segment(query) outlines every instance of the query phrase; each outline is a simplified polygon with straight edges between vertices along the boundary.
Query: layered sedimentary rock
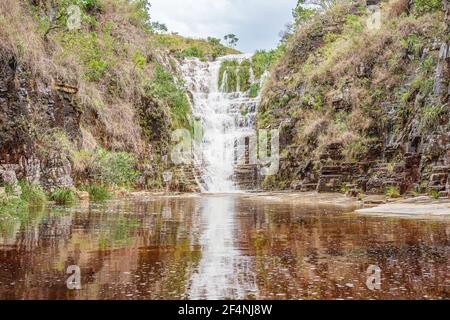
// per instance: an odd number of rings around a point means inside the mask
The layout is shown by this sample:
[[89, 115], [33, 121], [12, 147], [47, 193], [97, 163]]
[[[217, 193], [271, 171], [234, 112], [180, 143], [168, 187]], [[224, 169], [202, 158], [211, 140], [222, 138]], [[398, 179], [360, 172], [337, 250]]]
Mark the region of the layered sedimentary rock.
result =
[[51, 148], [44, 151], [39, 147], [43, 145], [55, 145], [57, 141], [42, 141], [51, 137], [50, 132], [60, 130], [64, 132], [75, 143], [80, 143], [81, 139], [80, 120], [81, 114], [76, 97], [77, 89], [66, 84], [52, 84], [32, 77], [26, 66], [18, 66], [13, 55], [3, 52], [0, 61], [0, 111], [1, 136], [0, 145], [0, 165], [8, 168], [17, 175], [17, 179], [23, 179], [35, 184], [41, 184], [50, 190], [59, 187], [73, 187], [71, 164], [65, 155]]
[[[447, 197], [450, 191], [448, 184], [450, 163], [450, 135], [449, 96], [450, 62], [448, 36], [449, 28], [449, 1], [444, 0], [440, 8], [421, 7], [418, 1], [385, 0], [382, 9], [382, 22], [380, 31], [371, 31], [357, 21], [365, 22], [366, 13], [357, 9], [364, 1], [350, 1], [331, 12], [327, 12], [308, 23], [293, 36], [284, 55], [274, 69], [262, 96], [258, 125], [264, 128], [280, 128], [280, 149], [283, 153], [279, 173], [265, 182], [270, 189], [316, 190], [320, 192], [350, 191], [372, 193], [382, 193], [394, 189], [401, 193], [429, 193], [434, 196]], [[425, 27], [430, 21], [439, 21], [435, 28]]]

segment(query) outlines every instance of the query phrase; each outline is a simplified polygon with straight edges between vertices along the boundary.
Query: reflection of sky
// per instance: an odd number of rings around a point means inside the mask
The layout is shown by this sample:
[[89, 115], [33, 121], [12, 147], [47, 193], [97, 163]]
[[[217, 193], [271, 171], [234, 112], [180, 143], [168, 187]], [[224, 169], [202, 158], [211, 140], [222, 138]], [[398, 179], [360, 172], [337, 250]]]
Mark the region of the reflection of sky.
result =
[[205, 38], [211, 36], [223, 39], [224, 34], [235, 33], [240, 40], [237, 48], [244, 52], [252, 52], [259, 49], [270, 49], [276, 47], [279, 41], [279, 32], [284, 29], [285, 24], [291, 22], [292, 18], [291, 11], [297, 0], [180, 0], [152, 0], [151, 15], [152, 19], [167, 24], [170, 32], [178, 32], [180, 35]]

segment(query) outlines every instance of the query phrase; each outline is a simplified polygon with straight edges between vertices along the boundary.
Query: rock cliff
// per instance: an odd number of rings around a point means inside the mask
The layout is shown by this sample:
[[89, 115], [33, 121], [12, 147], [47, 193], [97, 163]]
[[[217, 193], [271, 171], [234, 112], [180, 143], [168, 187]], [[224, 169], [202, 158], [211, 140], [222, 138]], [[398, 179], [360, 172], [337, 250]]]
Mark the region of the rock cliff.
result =
[[[344, 1], [327, 11], [315, 16], [299, 28], [289, 41], [284, 54], [273, 69], [264, 89], [258, 116], [258, 128], [280, 128], [281, 167], [278, 174], [265, 179], [263, 186], [268, 189], [284, 189], [377, 193], [429, 193], [434, 196], [448, 197], [449, 191], [450, 143], [449, 100], [450, 59], [449, 50], [449, 1], [423, 1], [393, 0], [370, 3], [370, 8], [365, 1]], [[373, 7], [379, 10], [381, 20], [374, 24]]]

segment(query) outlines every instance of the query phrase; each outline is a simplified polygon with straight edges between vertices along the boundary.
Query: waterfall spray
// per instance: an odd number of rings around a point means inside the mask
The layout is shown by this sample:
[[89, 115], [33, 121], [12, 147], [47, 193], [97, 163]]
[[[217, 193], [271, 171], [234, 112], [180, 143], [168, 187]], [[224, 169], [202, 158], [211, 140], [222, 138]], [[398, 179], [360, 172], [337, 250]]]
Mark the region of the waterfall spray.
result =
[[[195, 165], [201, 167], [203, 184], [202, 186], [203, 192], [222, 193], [238, 191], [233, 182], [234, 167], [236, 162], [237, 143], [254, 130], [256, 115], [256, 106], [260, 97], [250, 98], [248, 92], [241, 92], [242, 83], [237, 79], [238, 87], [230, 89], [230, 74], [225, 71], [219, 88], [220, 69], [223, 62], [229, 60], [236, 60], [239, 64], [246, 59], [250, 59], [252, 55], [232, 55], [219, 58], [212, 62], [203, 62], [194, 58], [186, 59], [182, 65], [183, 77], [188, 89], [192, 95], [193, 101], [192, 105], [194, 116], [201, 120], [203, 128], [203, 137], [200, 143], [194, 143]], [[242, 110], [248, 111], [243, 114]]]

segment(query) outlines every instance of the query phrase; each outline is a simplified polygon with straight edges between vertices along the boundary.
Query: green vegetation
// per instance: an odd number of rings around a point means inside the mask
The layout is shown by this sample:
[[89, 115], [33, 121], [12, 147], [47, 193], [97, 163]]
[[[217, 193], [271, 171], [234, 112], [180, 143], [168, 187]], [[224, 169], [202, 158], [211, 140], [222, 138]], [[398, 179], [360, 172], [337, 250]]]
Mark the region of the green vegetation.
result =
[[391, 186], [390, 186], [385, 189], [385, 195], [391, 198], [399, 198], [401, 196], [399, 188]]
[[73, 204], [78, 201], [76, 194], [76, 193], [73, 189], [67, 188], [58, 188], [50, 195], [50, 199], [60, 205], [69, 205]]
[[[91, 189], [97, 193], [102, 194], [106, 193], [102, 189], [108, 186], [123, 187], [130, 188], [133, 186], [140, 174], [138, 170], [136, 170], [136, 159], [134, 155], [124, 152], [108, 152], [107, 150], [99, 148], [94, 152], [85, 155], [89, 164], [87, 168], [85, 169], [88, 173], [86, 177], [88, 180], [96, 182], [95, 189]], [[89, 189], [84, 191], [89, 191]]]
[[[136, 158], [142, 164], [152, 164], [152, 174], [163, 170], [164, 162], [159, 160], [170, 147], [170, 134], [172, 129], [189, 128], [192, 122], [189, 100], [183, 83], [176, 81], [173, 75], [177, 70], [176, 57], [196, 57], [203, 60], [214, 59], [223, 55], [240, 53], [236, 50], [224, 46], [218, 38], [190, 39], [173, 34], [167, 34], [167, 26], [151, 19], [151, 9], [147, 0], [59, 0], [21, 1], [5, 0], [0, 7], [0, 50], [4, 59], [13, 59], [31, 83], [43, 83], [54, 93], [68, 94], [63, 104], [70, 114], [70, 121], [79, 126], [68, 130], [53, 127], [51, 117], [33, 113], [20, 118], [20, 126], [14, 124], [14, 131], [23, 132], [23, 140], [40, 142], [35, 145], [40, 159], [45, 160], [53, 154], [61, 154], [73, 164], [73, 175], [77, 183], [87, 183], [91, 178], [94, 184], [134, 187], [138, 176]], [[72, 4], [81, 8], [81, 26], [72, 30], [67, 23], [71, 18], [68, 9]], [[7, 127], [2, 133], [2, 145], [13, 144], [15, 137]], [[113, 156], [103, 157], [102, 151], [94, 150], [96, 146], [112, 151]], [[109, 168], [119, 166], [121, 170], [115, 175]], [[29, 103], [34, 104], [39, 97], [32, 96]], [[100, 171], [107, 168], [105, 174]]]
[[1, 215], [8, 214], [12, 214], [17, 211], [23, 210], [27, 208], [27, 203], [23, 201], [20, 197], [0, 196], [0, 213]]
[[101, 195], [100, 198], [106, 195], [107, 186], [118, 187], [132, 188], [136, 182], [141, 173], [137, 168], [137, 163], [135, 155], [125, 152], [111, 152], [98, 146], [92, 151], [83, 150], [74, 154], [75, 164], [74, 170], [78, 173], [77, 180], [81, 182], [80, 190]]
[[249, 90], [251, 84], [250, 81], [250, 72], [251, 64], [250, 60], [244, 60], [240, 65], [238, 69], [237, 76], [239, 80], [239, 89], [241, 92], [245, 92]]
[[242, 116], [247, 116], [249, 112], [248, 108], [245, 104], [242, 108], [241, 106], [241, 112], [240, 112]]
[[400, 41], [401, 46], [409, 52], [407, 53], [409, 53], [413, 54], [416, 58], [419, 57], [420, 52], [422, 48], [422, 45], [417, 35], [413, 34], [409, 34], [408, 36]]
[[434, 199], [438, 199], [439, 197], [439, 192], [436, 190], [430, 190], [429, 192], [429, 196]]
[[427, 106], [423, 108], [422, 113], [421, 124], [421, 128], [425, 131], [435, 127], [436, 124], [439, 123], [440, 116], [445, 114], [444, 111], [446, 107], [442, 106], [436, 106], [430, 105], [432, 106]]
[[37, 206], [45, 204], [47, 201], [47, 197], [45, 193], [42, 189], [41, 187], [31, 184], [28, 183], [24, 181], [19, 181], [19, 185], [21, 188], [21, 197], [20, 195], [21, 200], [29, 204], [29, 205], [33, 205]]
[[195, 57], [201, 59], [205, 59], [205, 56], [201, 48], [197, 47], [198, 46], [195, 46], [185, 49], [181, 52], [181, 56], [186, 57]]
[[173, 127], [176, 128], [190, 128], [190, 120], [189, 116], [191, 113], [190, 104], [182, 83], [175, 83], [174, 78], [162, 65], [155, 63], [155, 72], [153, 81], [149, 82], [146, 87], [147, 95], [155, 97], [161, 100], [166, 105], [167, 105], [171, 112]]
[[[240, 63], [236, 60], [227, 60], [221, 63], [221, 67], [219, 72], [218, 85], [220, 89], [224, 85], [223, 92], [237, 92], [235, 91], [245, 92], [249, 91], [250, 97], [256, 97], [260, 91], [259, 81], [264, 73], [270, 69], [281, 55], [283, 50], [281, 46], [280, 48], [270, 51], [259, 51], [250, 59], [252, 60], [246, 59]], [[253, 72], [255, 82], [251, 84], [251, 75]]]
[[255, 79], [259, 80], [264, 73], [266, 71], [270, 69], [282, 55], [284, 51], [284, 47], [280, 46], [279, 48], [273, 50], [267, 51], [257, 51], [252, 58], [252, 66], [255, 78]]
[[85, 191], [89, 193], [89, 199], [95, 201], [104, 201], [109, 199], [113, 196], [106, 185], [96, 184], [92, 184], [90, 185], [83, 185], [79, 187], [80, 192], [81, 191]]
[[97, 81], [103, 78], [117, 65], [117, 61], [114, 52], [113, 40], [110, 35], [111, 29], [111, 24], [103, 30], [102, 38], [96, 32], [84, 33], [67, 33], [62, 36], [62, 43], [66, 51], [73, 52], [78, 52], [81, 61], [84, 67], [84, 77], [89, 81]]
[[221, 65], [219, 72], [218, 83], [219, 88], [222, 88], [223, 85], [223, 92], [233, 92], [237, 91], [238, 79], [238, 74], [239, 62], [236, 60], [225, 60]]
[[[331, 157], [329, 151], [336, 145], [341, 146], [337, 152], [340, 160], [330, 158], [331, 166], [341, 161], [356, 162], [376, 155], [386, 135], [392, 135], [391, 141], [403, 141], [410, 131], [411, 123], [420, 124], [421, 134], [426, 135], [445, 123], [448, 106], [442, 104], [434, 95], [435, 78], [438, 55], [429, 39], [438, 39], [439, 43], [447, 39], [444, 29], [441, 1], [428, 0], [420, 1], [395, 0], [383, 2], [381, 9], [382, 22], [379, 29], [371, 31], [366, 23], [369, 13], [363, 2], [345, 1], [329, 1], [311, 11], [304, 7], [305, 1], [300, 0], [294, 10], [294, 27], [288, 30], [288, 36], [283, 38], [273, 63], [268, 62], [267, 54], [256, 54], [252, 62], [255, 78], [259, 78], [268, 66], [271, 72], [263, 90], [257, 116], [257, 128], [278, 128], [281, 124], [285, 126], [290, 140], [285, 147], [288, 151], [285, 155], [288, 170], [279, 173], [269, 185], [276, 185], [286, 181], [302, 180], [303, 173], [295, 168], [306, 168], [307, 173], [317, 174], [321, 167], [321, 160]], [[396, 195], [395, 190], [387, 190], [389, 194]]]
[[194, 57], [203, 60], [213, 59], [214, 60], [218, 57], [230, 54], [236, 54], [241, 52], [227, 47], [220, 43], [220, 39], [210, 37], [205, 40], [199, 39], [186, 38], [175, 34], [154, 34], [149, 36], [149, 46], [166, 50], [168, 50], [172, 53], [180, 57]]
[[235, 47], [237, 44], [239, 40], [236, 35], [232, 34], [228, 34], [224, 36], [224, 40], [227, 42], [230, 47]]
[[14, 214], [15, 211], [19, 212], [25, 210], [27, 210], [29, 206], [40, 207], [44, 205], [47, 201], [47, 197], [44, 191], [40, 187], [36, 186], [24, 181], [20, 181], [19, 186], [21, 190], [20, 196], [13, 196], [13, 186], [7, 185], [2, 189], [4, 189], [3, 193], [0, 193], [0, 214]]
[[414, 12], [417, 14], [423, 14], [429, 12], [433, 12], [438, 10], [442, 8], [442, 0], [414, 0]]
[[307, 7], [305, 5], [307, 0], [297, 0], [297, 2], [296, 7], [292, 10], [292, 14], [294, 19], [294, 24], [297, 28], [307, 22], [316, 14], [317, 10], [318, 9]]
[[249, 92], [249, 96], [252, 98], [254, 98], [258, 96], [260, 90], [260, 86], [259, 83], [255, 83], [251, 84]]

